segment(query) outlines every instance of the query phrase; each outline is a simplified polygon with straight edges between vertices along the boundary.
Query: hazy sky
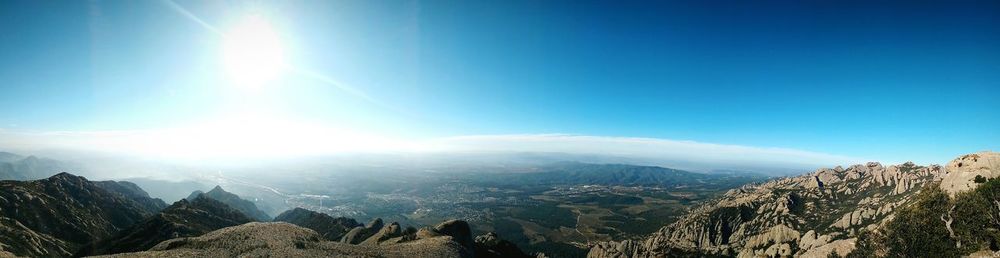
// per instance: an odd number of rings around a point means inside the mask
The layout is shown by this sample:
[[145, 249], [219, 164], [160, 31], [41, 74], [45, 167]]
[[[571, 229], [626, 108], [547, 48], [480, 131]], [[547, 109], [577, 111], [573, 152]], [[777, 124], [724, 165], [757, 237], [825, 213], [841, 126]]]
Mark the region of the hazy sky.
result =
[[[533, 135], [566, 134], [624, 140], [632, 137], [810, 151], [820, 154], [896, 161], [943, 162], [960, 154], [1000, 147], [1000, 1], [661, 1], [654, 3], [610, 1], [248, 1], [2, 1], [0, 11], [0, 132], [9, 142], [29, 143], [39, 138], [19, 138], [22, 134], [127, 135], [217, 138], [215, 134], [190, 133], [204, 127], [235, 138], [217, 141], [215, 145], [274, 137], [268, 144], [222, 148], [271, 147], [300, 130], [315, 134], [299, 134], [300, 147], [328, 131], [264, 125], [299, 120], [310, 128], [336, 128], [342, 135], [315, 144], [337, 145], [342, 138], [355, 141], [336, 150], [369, 145], [364, 138], [423, 140], [475, 135]], [[264, 118], [218, 123], [221, 118], [258, 116]], [[251, 132], [232, 136], [227, 132], [244, 129]], [[155, 149], [164, 143], [142, 145]]]

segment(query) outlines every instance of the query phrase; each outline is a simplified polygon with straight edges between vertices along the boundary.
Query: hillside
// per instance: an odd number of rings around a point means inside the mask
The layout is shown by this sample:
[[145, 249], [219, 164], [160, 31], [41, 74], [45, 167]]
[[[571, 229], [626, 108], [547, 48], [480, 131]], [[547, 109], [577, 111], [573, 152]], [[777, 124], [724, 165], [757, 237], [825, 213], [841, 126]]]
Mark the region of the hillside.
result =
[[81, 256], [143, 251], [148, 249], [163, 241], [175, 238], [199, 236], [211, 231], [227, 227], [239, 225], [253, 221], [239, 211], [231, 208], [223, 203], [207, 197], [203, 194], [191, 200], [181, 199], [154, 216], [136, 225], [123, 230], [115, 235], [91, 244], [81, 249], [76, 255]]
[[38, 257], [61, 257], [70, 255], [80, 246], [108, 236], [137, 223], [156, 212], [155, 201], [145, 198], [142, 204], [134, 200], [143, 198], [134, 195], [126, 196], [119, 192], [104, 189], [114, 183], [97, 183], [66, 173], [61, 173], [45, 179], [30, 181], [0, 181], [0, 240], [0, 248], [16, 255]]
[[[823, 169], [801, 176], [776, 179], [762, 184], [750, 185], [729, 191], [717, 201], [704, 204], [676, 222], [664, 227], [644, 240], [600, 243], [593, 246], [588, 257], [627, 257], [696, 256], [713, 255], [746, 257], [761, 256], [786, 256], [825, 257], [834, 252], [843, 256], [854, 250], [860, 235], [879, 230], [883, 225], [892, 221], [899, 211], [909, 209], [922, 192], [937, 190], [939, 182], [953, 182], [965, 189], [975, 185], [975, 176], [969, 177], [969, 169], [959, 169], [963, 159], [968, 159], [966, 155], [949, 164], [947, 168], [935, 165], [920, 166], [910, 163], [886, 167], [874, 162], [842, 168]], [[980, 175], [993, 176], [996, 167], [984, 166], [988, 169], [977, 169]], [[997, 153], [980, 153], [971, 155], [997, 157]], [[984, 168], [966, 161], [964, 167]], [[944, 229], [944, 222], [940, 222], [940, 227]]]

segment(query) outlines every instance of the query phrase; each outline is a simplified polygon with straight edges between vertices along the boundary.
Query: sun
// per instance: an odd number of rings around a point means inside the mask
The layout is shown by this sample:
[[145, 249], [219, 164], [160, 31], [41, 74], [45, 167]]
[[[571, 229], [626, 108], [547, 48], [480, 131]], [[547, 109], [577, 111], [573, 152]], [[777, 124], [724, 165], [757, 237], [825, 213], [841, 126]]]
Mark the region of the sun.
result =
[[226, 74], [231, 83], [242, 89], [259, 89], [281, 76], [286, 68], [285, 51], [278, 34], [267, 20], [259, 15], [249, 15], [224, 35], [222, 47], [223, 63]]

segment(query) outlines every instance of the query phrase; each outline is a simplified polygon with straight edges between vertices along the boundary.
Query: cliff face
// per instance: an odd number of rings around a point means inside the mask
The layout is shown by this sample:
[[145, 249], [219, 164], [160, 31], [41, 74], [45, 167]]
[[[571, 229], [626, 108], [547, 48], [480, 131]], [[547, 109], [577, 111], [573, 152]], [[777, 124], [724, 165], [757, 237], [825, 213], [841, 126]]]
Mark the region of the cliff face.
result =
[[[1000, 153], [990, 152], [980, 152], [978, 153], [963, 155], [948, 163], [945, 168], [950, 173], [942, 179], [941, 188], [952, 196], [956, 193], [969, 190], [974, 188], [984, 179], [1000, 177]], [[976, 182], [976, 177], [980, 177], [980, 182]]]
[[895, 210], [909, 201], [924, 185], [959, 175], [949, 175], [941, 165], [919, 166], [912, 163], [889, 166], [871, 162], [847, 167], [826, 168], [804, 175], [773, 180], [762, 184], [746, 186], [731, 190], [715, 202], [703, 204], [678, 221], [664, 227], [644, 240], [600, 243], [593, 245], [588, 257], [671, 257], [692, 254], [696, 256], [714, 255], [747, 257], [762, 256], [789, 256], [824, 257], [834, 251], [842, 255], [852, 251], [860, 229], [873, 229], [892, 217]]

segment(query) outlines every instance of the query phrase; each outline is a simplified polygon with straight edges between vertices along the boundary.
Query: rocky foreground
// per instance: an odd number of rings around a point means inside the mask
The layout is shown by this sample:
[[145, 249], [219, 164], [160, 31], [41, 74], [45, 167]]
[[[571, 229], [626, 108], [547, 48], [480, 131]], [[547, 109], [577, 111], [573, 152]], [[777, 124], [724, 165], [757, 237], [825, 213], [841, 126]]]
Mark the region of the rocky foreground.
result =
[[[757, 185], [750, 185], [729, 191], [717, 201], [700, 206], [678, 221], [661, 229], [644, 240], [600, 243], [593, 246], [587, 257], [667, 257], [690, 256], [787, 257], [826, 257], [831, 254], [846, 255], [853, 251], [861, 231], [876, 231], [893, 217], [902, 206], [908, 205], [917, 193], [925, 186], [938, 187], [953, 196], [959, 192], [971, 190], [987, 179], [1000, 176], [1000, 154], [991, 151], [960, 156], [943, 167], [937, 165], [919, 166], [912, 163], [888, 166], [873, 162], [846, 167], [824, 168], [805, 175], [778, 179]], [[942, 220], [940, 227], [947, 225]]]
[[420, 238], [409, 242], [390, 245], [354, 245], [326, 240], [314, 231], [283, 222], [261, 223], [255, 222], [214, 231], [199, 237], [182, 238], [165, 241], [144, 252], [117, 254], [106, 257], [473, 257], [471, 250], [461, 244], [452, 236], [443, 235]]

